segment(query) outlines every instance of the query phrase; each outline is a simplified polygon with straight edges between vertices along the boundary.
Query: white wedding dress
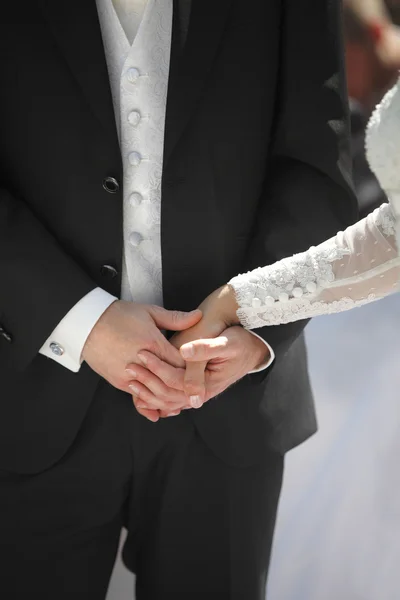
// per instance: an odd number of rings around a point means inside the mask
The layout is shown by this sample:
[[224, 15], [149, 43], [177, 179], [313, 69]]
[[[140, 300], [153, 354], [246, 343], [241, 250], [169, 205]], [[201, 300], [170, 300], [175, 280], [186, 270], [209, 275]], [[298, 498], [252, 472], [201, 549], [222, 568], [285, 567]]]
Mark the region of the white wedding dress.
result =
[[242, 324], [249, 329], [271, 325], [281, 324], [325, 314], [344, 311], [379, 299], [397, 290], [400, 278], [400, 183], [400, 80], [386, 95], [376, 109], [369, 122], [366, 141], [368, 161], [390, 201], [364, 219], [316, 247], [312, 247], [307, 251], [233, 278], [229, 283], [234, 288], [239, 306], [238, 316]]

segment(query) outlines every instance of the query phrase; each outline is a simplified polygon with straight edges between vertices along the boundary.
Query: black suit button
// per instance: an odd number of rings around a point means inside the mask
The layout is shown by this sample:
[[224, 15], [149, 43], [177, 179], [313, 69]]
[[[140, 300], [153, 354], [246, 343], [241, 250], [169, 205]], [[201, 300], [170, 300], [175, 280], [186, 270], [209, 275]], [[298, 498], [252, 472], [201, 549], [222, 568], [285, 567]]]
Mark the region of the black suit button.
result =
[[7, 332], [6, 332], [2, 326], [0, 326], [0, 336], [8, 342], [12, 342], [12, 336]]
[[104, 265], [100, 267], [100, 272], [102, 276], [107, 277], [111, 279], [113, 279], [118, 276], [118, 271], [113, 266], [109, 265]]
[[106, 177], [103, 181], [103, 188], [109, 193], [114, 194], [118, 192], [119, 188], [119, 184], [117, 180], [115, 178], [111, 177]]

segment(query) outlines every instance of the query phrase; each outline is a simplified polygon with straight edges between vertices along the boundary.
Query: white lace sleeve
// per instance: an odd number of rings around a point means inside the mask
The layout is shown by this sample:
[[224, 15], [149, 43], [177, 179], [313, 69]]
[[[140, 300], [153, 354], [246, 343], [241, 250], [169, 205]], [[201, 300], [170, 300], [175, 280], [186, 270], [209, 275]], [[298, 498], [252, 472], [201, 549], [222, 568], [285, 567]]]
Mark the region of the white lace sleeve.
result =
[[275, 325], [326, 314], [344, 311], [378, 299], [396, 290], [400, 274], [400, 259], [397, 249], [395, 231], [396, 219], [389, 204], [383, 204], [379, 209], [343, 232], [339, 232], [335, 237], [305, 252], [282, 260], [272, 265], [257, 269], [246, 274], [237, 276], [229, 282], [235, 291], [239, 306], [238, 315], [242, 324], [249, 329], [270, 325]]

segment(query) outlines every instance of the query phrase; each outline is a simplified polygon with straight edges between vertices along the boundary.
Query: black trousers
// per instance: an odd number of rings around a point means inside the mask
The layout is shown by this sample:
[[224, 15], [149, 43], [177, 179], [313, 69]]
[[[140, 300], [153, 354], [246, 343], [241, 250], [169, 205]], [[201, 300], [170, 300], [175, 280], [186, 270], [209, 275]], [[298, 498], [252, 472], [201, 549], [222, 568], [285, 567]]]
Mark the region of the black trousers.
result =
[[124, 524], [130, 532], [123, 552], [125, 562], [137, 575], [137, 600], [264, 600], [267, 572], [283, 469], [283, 457], [272, 452], [253, 468], [234, 468], [223, 463], [205, 446], [186, 414], [152, 424], [137, 414], [129, 397], [102, 382], [78, 436], [66, 455], [53, 467], [36, 475], [24, 476], [0, 472], [0, 593], [2, 600], [104, 600], [116, 556], [121, 529]]

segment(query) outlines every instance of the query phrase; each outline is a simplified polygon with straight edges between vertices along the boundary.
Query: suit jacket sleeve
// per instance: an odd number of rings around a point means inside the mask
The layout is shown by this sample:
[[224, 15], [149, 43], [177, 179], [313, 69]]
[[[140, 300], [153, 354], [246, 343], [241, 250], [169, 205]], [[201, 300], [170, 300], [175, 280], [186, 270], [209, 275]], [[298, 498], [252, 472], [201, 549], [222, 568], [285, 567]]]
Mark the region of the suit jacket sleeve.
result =
[[[339, 0], [285, 0], [282, 10], [282, 32], [281, 61], [278, 86], [276, 131], [264, 189], [256, 221], [256, 226], [246, 265], [248, 269], [269, 264], [315, 245], [330, 237], [357, 219], [357, 201], [352, 189], [348, 108], [345, 82], [340, 4]], [[271, 344], [279, 361], [306, 326], [306, 320], [285, 325], [260, 328], [256, 332]]]
[[24, 202], [14, 197], [7, 191], [2, 189], [0, 196], [0, 326], [8, 335], [0, 337], [0, 363], [16, 369], [24, 369], [36, 355], [44, 342], [56, 326], [74, 305], [97, 285], [89, 277], [63, 249], [57, 241], [49, 232], [38, 217], [33, 214]]

